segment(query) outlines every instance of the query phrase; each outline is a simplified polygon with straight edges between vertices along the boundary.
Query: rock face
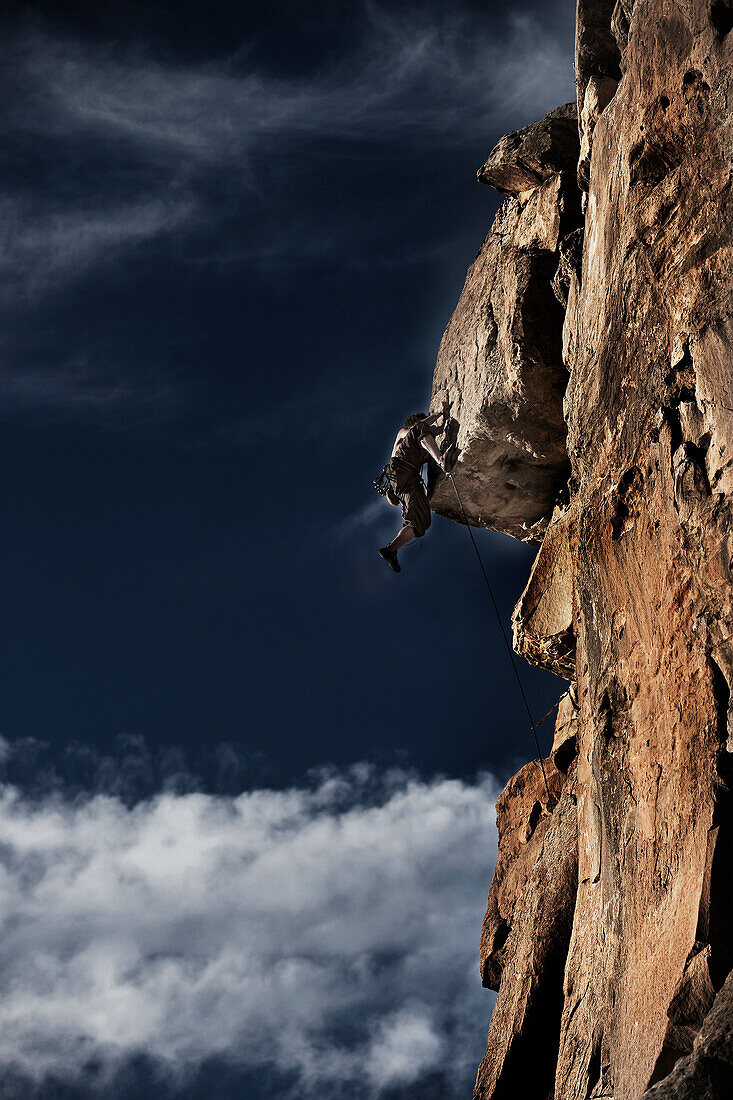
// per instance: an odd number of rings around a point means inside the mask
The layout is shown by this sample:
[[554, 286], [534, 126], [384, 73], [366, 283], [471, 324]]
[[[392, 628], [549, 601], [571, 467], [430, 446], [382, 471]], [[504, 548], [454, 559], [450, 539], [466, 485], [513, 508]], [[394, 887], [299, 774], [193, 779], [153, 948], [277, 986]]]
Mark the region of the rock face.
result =
[[[499, 993], [475, 1092], [476, 1098], [696, 1100], [732, 1096], [733, 840], [733, 382], [732, 355], [733, 5], [722, 0], [618, 0], [617, 4], [579, 0], [576, 56], [581, 130], [579, 184], [587, 188], [583, 233], [562, 226], [545, 270], [566, 307], [561, 356], [568, 379], [555, 445], [564, 444], [572, 466], [567, 492], [550, 514], [543, 481], [533, 519], [529, 473], [513, 499], [498, 483], [503, 456], [515, 460], [517, 436], [492, 430], [492, 410], [514, 392], [513, 412], [524, 442], [536, 428], [537, 402], [548, 434], [561, 375], [524, 407], [530, 375], [546, 384], [550, 373], [516, 370], [533, 334], [526, 324], [518, 352], [501, 337], [511, 329], [496, 288], [514, 264], [517, 236], [489, 234], [495, 277], [471, 275], [441, 348], [435, 386], [450, 387], [459, 430], [461, 485], [473, 486], [471, 521], [511, 531], [511, 499], [521, 501], [523, 531], [544, 540], [514, 617], [515, 645], [528, 659], [574, 681], [574, 694], [560, 708], [550, 774], [554, 799], [548, 807], [530, 764], [511, 781], [499, 802], [500, 852], [482, 936], [481, 972]], [[562, 168], [561, 191], [572, 209], [568, 168]], [[489, 314], [497, 333], [490, 354], [486, 337]]]
[[[574, 179], [579, 147], [575, 109], [572, 103], [500, 143], [489, 156], [492, 178], [501, 179], [503, 187], [520, 186], [522, 190], [506, 199], [467, 276], [463, 293], [440, 346], [434, 382], [434, 394], [450, 394], [460, 454], [455, 478], [470, 522], [499, 530], [526, 541], [538, 541], [549, 519], [555, 498], [569, 473], [562, 405], [568, 375], [562, 361], [562, 309], [551, 287], [563, 238], [580, 224], [580, 198]], [[461, 516], [451, 485], [438, 484], [432, 499], [433, 509], [458, 520]], [[540, 151], [551, 153], [550, 166], [540, 170]]]

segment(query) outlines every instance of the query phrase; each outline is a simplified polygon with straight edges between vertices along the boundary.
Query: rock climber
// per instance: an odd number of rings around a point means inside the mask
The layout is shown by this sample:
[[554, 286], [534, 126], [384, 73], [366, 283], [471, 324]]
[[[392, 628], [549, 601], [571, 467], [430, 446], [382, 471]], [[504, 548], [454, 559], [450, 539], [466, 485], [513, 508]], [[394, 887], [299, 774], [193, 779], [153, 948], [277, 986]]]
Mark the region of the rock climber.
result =
[[[450, 402], [444, 399], [441, 412], [430, 415], [416, 413], [408, 417], [396, 437], [390, 462], [385, 469], [387, 480], [386, 499], [394, 506], [402, 505], [403, 526], [392, 542], [377, 551], [395, 573], [401, 571], [397, 551], [413, 539], [422, 537], [431, 524], [431, 514], [426, 490], [421, 477], [421, 466], [431, 458], [445, 474], [450, 470], [455, 456], [455, 446], [451, 445], [442, 455], [435, 436], [444, 433], [449, 419]], [[442, 419], [441, 427], [436, 430], [435, 425]]]

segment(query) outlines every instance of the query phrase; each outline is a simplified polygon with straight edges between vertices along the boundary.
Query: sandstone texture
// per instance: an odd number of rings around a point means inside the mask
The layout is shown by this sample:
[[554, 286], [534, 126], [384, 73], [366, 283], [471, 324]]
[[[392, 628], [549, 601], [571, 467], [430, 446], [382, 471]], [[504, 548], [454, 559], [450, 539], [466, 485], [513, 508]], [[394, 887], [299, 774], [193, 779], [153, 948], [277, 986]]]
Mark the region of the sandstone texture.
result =
[[[549, 772], [553, 797], [547, 804], [537, 766], [529, 764], [511, 781], [497, 805], [501, 846], [481, 940], [481, 979], [499, 991], [474, 1097], [538, 1100], [703, 1100], [733, 1096], [733, 706], [733, 301], [730, 284], [733, 267], [733, 5], [723, 0], [579, 0], [576, 50], [579, 138], [575, 171], [549, 157], [549, 178], [535, 164], [537, 201], [559, 180], [558, 195], [573, 213], [537, 250], [548, 259], [529, 290], [513, 282], [517, 254], [525, 250], [525, 192], [509, 199], [475, 263], [440, 350], [435, 390], [449, 388], [461, 451], [455, 480], [471, 502], [468, 521], [542, 542], [514, 617], [515, 648], [529, 659], [572, 682], [572, 693], [561, 702]], [[513, 309], [542, 299], [548, 287], [562, 315], [561, 363], [530, 353], [538, 328], [512, 328]], [[530, 163], [513, 134], [504, 154], [508, 172], [496, 178], [506, 190], [517, 164]], [[444, 483], [436, 488], [433, 507], [451, 515]], [[520, 475], [503, 480], [503, 462], [519, 462]], [[555, 479], [532, 452], [554, 458]], [[565, 483], [561, 447], [571, 464]], [[553, 412], [564, 391], [559, 424]]]

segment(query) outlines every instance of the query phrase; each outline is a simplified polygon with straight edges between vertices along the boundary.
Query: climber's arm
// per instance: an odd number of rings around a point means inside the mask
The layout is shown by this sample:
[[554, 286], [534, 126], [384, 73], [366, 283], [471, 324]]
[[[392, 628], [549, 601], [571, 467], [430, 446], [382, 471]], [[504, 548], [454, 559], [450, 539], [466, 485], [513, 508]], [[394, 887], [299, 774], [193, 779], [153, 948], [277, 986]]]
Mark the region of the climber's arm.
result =
[[420, 440], [421, 445], [442, 469], [443, 465], [442, 456], [434, 437], [432, 433], [428, 432]]
[[449, 418], [450, 401], [444, 400], [443, 402], [441, 411], [430, 415], [421, 422], [424, 427], [430, 427], [442, 418], [443, 422], [439, 431], [440, 432], [444, 430]]

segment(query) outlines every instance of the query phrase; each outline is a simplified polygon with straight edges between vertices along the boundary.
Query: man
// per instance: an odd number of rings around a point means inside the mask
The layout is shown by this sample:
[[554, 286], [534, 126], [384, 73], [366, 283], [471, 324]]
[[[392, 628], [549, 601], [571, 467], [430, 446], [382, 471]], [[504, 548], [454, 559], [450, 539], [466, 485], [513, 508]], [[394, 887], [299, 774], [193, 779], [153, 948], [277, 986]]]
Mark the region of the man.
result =
[[403, 526], [392, 542], [378, 551], [380, 555], [394, 572], [402, 571], [397, 556], [398, 550], [413, 539], [422, 537], [431, 524], [431, 514], [426, 491], [420, 474], [422, 466], [431, 457], [445, 474], [449, 471], [455, 449], [452, 445], [442, 456], [436, 441], [434, 426], [442, 417], [442, 423], [436, 434], [444, 433], [449, 419], [449, 402], [445, 400], [441, 412], [427, 416], [421, 412], [408, 417], [402, 429], [398, 432], [387, 471], [389, 486], [386, 499], [394, 506], [402, 504]]

